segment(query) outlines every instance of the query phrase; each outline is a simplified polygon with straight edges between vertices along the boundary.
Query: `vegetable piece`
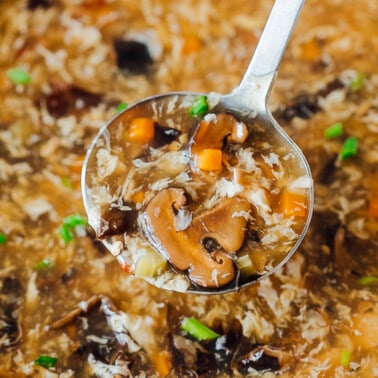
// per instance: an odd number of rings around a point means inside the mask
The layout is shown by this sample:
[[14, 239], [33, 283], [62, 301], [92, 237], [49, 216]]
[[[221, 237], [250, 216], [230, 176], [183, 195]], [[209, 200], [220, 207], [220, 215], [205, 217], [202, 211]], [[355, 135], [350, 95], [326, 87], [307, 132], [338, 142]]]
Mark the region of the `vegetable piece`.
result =
[[363, 277], [362, 277], [357, 281], [359, 285], [365, 286], [374, 285], [378, 284], [378, 277], [374, 276], [365, 276]]
[[189, 110], [189, 114], [192, 116], [199, 116], [204, 114], [209, 110], [209, 106], [207, 101], [207, 97], [203, 95], [199, 97], [198, 97], [193, 104]]
[[346, 350], [342, 350], [341, 353], [340, 360], [340, 364], [345, 367], [349, 365], [351, 359], [351, 355], [350, 351]]
[[76, 227], [81, 226], [86, 226], [87, 222], [85, 218], [79, 214], [73, 214], [63, 219], [63, 225], [59, 227], [59, 228], [58, 232], [60, 236], [65, 242], [66, 243], [70, 242], [74, 238], [74, 234], [73, 232]]
[[122, 111], [128, 107], [128, 104], [124, 102], [122, 102], [117, 106], [116, 111], [116, 113], [118, 113]]
[[343, 160], [349, 157], [352, 157], [356, 155], [358, 150], [358, 142], [357, 138], [353, 137], [350, 137], [346, 139], [342, 147], [340, 154], [340, 159]]
[[199, 169], [209, 171], [214, 171], [221, 170], [222, 168], [222, 150], [214, 148], [207, 148], [209, 149], [204, 149], [198, 152], [196, 162]]
[[196, 319], [191, 317], [185, 317], [181, 322], [181, 329], [188, 333], [191, 336], [200, 341], [205, 340], [211, 340], [216, 338], [220, 336], [219, 334], [212, 330]]
[[152, 250], [145, 250], [142, 255], [138, 259], [135, 268], [135, 276], [138, 278], [154, 277], [163, 273], [166, 268], [167, 263], [165, 259], [158, 254]]
[[200, 39], [195, 36], [189, 36], [185, 38], [183, 44], [181, 51], [183, 55], [188, 55], [192, 53], [198, 52], [201, 48], [202, 47], [202, 43]]
[[5, 234], [1, 233], [0, 234], [0, 245], [3, 244], [8, 240]]
[[34, 270], [40, 271], [45, 270], [50, 268], [54, 265], [53, 261], [50, 260], [46, 258], [37, 263], [34, 268], [36, 269]]
[[87, 221], [82, 215], [78, 214], [73, 214], [63, 219], [63, 224], [68, 226], [69, 227], [73, 228], [77, 226], [85, 226], [87, 225]]
[[145, 197], [145, 192], [143, 190], [139, 190], [141, 191], [136, 192], [133, 196], [132, 198], [135, 203], [142, 203]]
[[365, 82], [366, 76], [364, 72], [360, 71], [360, 73], [359, 71], [353, 80], [352, 80], [350, 84], [350, 88], [352, 91], [356, 91], [360, 90], [363, 86]]
[[343, 124], [340, 122], [338, 122], [329, 127], [325, 130], [324, 135], [326, 139], [331, 139], [342, 135], [343, 133]]
[[281, 207], [281, 211], [285, 217], [295, 216], [296, 217], [306, 217], [306, 202], [305, 195], [300, 193], [290, 192], [286, 191], [282, 194], [280, 203]]
[[31, 77], [27, 71], [21, 68], [10, 68], [6, 73], [7, 77], [15, 84], [27, 84], [31, 81]]
[[54, 366], [57, 362], [58, 359], [55, 357], [45, 355], [41, 355], [34, 361], [35, 365], [37, 365], [46, 368], [50, 368]]
[[378, 218], [378, 197], [372, 197], [371, 199], [370, 197], [369, 203], [368, 214], [369, 216], [374, 218]]
[[61, 182], [63, 186], [69, 189], [73, 189], [73, 185], [71, 181], [68, 177], [61, 177]]
[[134, 118], [131, 122], [128, 128], [127, 139], [132, 142], [144, 144], [149, 143], [153, 140], [154, 136], [154, 121], [150, 118], [139, 117], [141, 118]]
[[169, 352], [167, 351], [162, 351], [156, 355], [154, 359], [155, 366], [157, 371], [160, 375], [164, 377], [168, 375], [171, 369], [171, 356]]
[[257, 273], [249, 254], [245, 254], [237, 258], [236, 263], [242, 277], [247, 277]]

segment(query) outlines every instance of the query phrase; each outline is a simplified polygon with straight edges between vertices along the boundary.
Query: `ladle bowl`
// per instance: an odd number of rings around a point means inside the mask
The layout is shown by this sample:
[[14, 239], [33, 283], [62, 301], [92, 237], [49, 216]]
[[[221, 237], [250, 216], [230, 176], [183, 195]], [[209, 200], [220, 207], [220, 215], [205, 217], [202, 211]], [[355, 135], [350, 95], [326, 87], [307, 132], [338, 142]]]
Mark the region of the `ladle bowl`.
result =
[[[271, 268], [258, 275], [252, 275], [246, 280], [239, 280], [238, 276], [232, 283], [220, 287], [210, 288], [197, 285], [182, 279], [182, 275], [176, 280], [147, 280], [162, 288], [190, 293], [217, 294], [240, 290], [271, 274], [287, 262], [297, 249], [305, 235], [311, 219], [313, 208], [313, 189], [310, 168], [301, 150], [272, 117], [267, 105], [270, 90], [282, 56], [303, 4], [305, 0], [276, 0], [248, 68], [239, 86], [229, 94], [224, 95], [213, 93], [207, 94], [188, 92], [170, 93], [147, 98], [132, 105], [115, 116], [101, 129], [88, 150], [82, 172], [82, 193], [89, 224], [96, 230], [101, 228], [102, 202], [122, 204], [120, 199], [127, 189], [129, 172], [125, 173], [118, 191], [110, 191], [109, 188], [117, 184], [113, 179], [107, 177], [106, 171], [115, 160], [109, 159], [105, 165], [99, 168], [106, 173], [99, 173], [98, 154], [99, 150], [121, 152], [122, 134], [125, 127], [131, 120], [140, 117], [146, 117], [159, 120], [168, 125], [183, 124], [193, 124], [193, 118], [188, 113], [189, 104], [193, 104], [200, 96], [206, 96], [211, 113], [230, 113], [247, 124], [251, 132], [258, 128], [268, 144], [279, 146], [281, 155], [290, 156], [289, 171], [298, 178], [306, 178], [307, 211], [290, 251], [286, 252]], [[128, 266], [124, 252], [127, 248], [127, 237], [118, 236], [101, 240], [122, 266]], [[160, 254], [158, 243], [146, 235], [146, 242], [153, 246]], [[137, 210], [144, 211], [143, 206]]]

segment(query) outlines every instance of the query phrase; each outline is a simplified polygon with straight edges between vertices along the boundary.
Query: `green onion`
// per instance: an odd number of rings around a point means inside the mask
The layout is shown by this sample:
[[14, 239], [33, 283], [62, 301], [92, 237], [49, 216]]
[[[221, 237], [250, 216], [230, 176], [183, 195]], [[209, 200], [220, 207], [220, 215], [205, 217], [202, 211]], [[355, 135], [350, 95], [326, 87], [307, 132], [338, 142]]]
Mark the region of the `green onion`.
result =
[[62, 225], [58, 230], [58, 233], [65, 243], [68, 243], [73, 240], [74, 236], [74, 235], [71, 228], [66, 225]]
[[27, 71], [21, 68], [10, 68], [6, 73], [7, 77], [15, 84], [26, 84], [30, 82], [31, 81], [31, 77]]
[[121, 103], [117, 106], [116, 111], [118, 113], [127, 108], [128, 106], [128, 104], [124, 102]]
[[208, 111], [209, 107], [208, 103], [207, 102], [207, 97], [203, 95], [199, 97], [198, 97], [193, 104], [189, 110], [189, 114], [192, 116], [195, 116], [202, 115]]
[[353, 91], [357, 91], [363, 87], [366, 77], [365, 73], [361, 71], [359, 72], [358, 72], [354, 79], [351, 81], [350, 85], [350, 89]]
[[34, 266], [35, 270], [40, 271], [45, 270], [51, 268], [54, 264], [51, 260], [47, 259], [44, 259], [40, 261]]
[[341, 150], [340, 155], [341, 160], [343, 160], [349, 157], [355, 156], [357, 154], [358, 148], [358, 142], [357, 138], [353, 137], [350, 137], [346, 139], [343, 145]]
[[58, 233], [63, 240], [67, 243], [68, 243], [73, 240], [74, 236], [74, 229], [79, 226], [85, 226], [87, 225], [87, 221], [82, 215], [78, 214], [73, 214], [63, 219], [63, 224], [59, 227], [58, 232]]
[[55, 357], [45, 355], [41, 355], [34, 361], [35, 365], [41, 366], [45, 368], [50, 368], [54, 366], [57, 362], [58, 359]]
[[220, 336], [220, 335], [207, 327], [199, 321], [194, 318], [189, 318], [187, 317], [182, 320], [181, 325], [181, 329], [188, 333], [191, 336], [198, 340], [209, 340], [214, 339]]
[[8, 239], [7, 239], [6, 235], [5, 235], [2, 233], [0, 233], [0, 244], [4, 244]]
[[63, 224], [68, 226], [69, 227], [73, 228], [77, 226], [85, 226], [87, 225], [87, 221], [86, 220], [82, 215], [78, 214], [73, 214], [63, 219]]
[[362, 277], [357, 281], [359, 285], [365, 286], [369, 285], [378, 284], [378, 277], [376, 276], [365, 276], [363, 277]]
[[325, 130], [324, 135], [326, 139], [331, 139], [342, 135], [343, 131], [343, 124], [340, 122], [338, 122], [329, 127]]
[[63, 186], [69, 189], [73, 189], [73, 186], [71, 180], [67, 177], [61, 177], [61, 182]]
[[351, 355], [350, 351], [346, 350], [342, 350], [341, 353], [340, 360], [340, 364], [343, 366], [348, 366], [350, 362], [351, 356]]

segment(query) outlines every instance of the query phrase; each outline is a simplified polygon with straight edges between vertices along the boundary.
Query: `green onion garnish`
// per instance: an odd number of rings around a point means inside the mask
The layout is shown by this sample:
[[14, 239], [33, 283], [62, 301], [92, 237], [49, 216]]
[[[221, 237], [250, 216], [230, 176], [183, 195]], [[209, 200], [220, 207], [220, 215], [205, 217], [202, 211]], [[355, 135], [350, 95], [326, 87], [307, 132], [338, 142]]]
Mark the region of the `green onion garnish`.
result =
[[21, 68], [10, 68], [6, 73], [7, 77], [15, 84], [26, 84], [30, 82], [31, 81], [31, 77], [27, 71]]
[[346, 139], [343, 145], [341, 150], [340, 155], [341, 160], [343, 160], [349, 157], [355, 156], [357, 154], [358, 148], [358, 142], [357, 138], [353, 137], [350, 137]]
[[0, 234], [0, 244], [3, 244], [8, 240], [5, 234], [1, 233]]
[[204, 325], [201, 322], [194, 318], [189, 318], [187, 317], [182, 320], [181, 325], [181, 329], [188, 333], [191, 336], [198, 340], [209, 340], [214, 339], [220, 336], [220, 335]]
[[63, 224], [68, 226], [69, 227], [73, 228], [77, 226], [85, 226], [87, 225], [87, 221], [82, 215], [78, 214], [73, 214], [63, 219]]
[[35, 266], [35, 270], [40, 271], [45, 270], [50, 268], [55, 264], [52, 261], [46, 258], [38, 262]]
[[35, 365], [41, 366], [45, 368], [50, 368], [54, 366], [57, 362], [58, 359], [55, 357], [45, 355], [41, 355], [34, 361]]
[[71, 180], [67, 177], [61, 177], [61, 182], [63, 186], [69, 189], [73, 189], [73, 186]]
[[371, 285], [378, 284], [378, 277], [376, 276], [365, 276], [363, 277], [362, 277], [357, 281], [359, 285], [366, 286]]
[[203, 95], [199, 97], [198, 97], [193, 104], [189, 110], [189, 114], [192, 116], [195, 116], [202, 115], [208, 111], [209, 107], [208, 103], [207, 102], [207, 97]]
[[351, 356], [351, 355], [350, 351], [346, 350], [342, 350], [341, 353], [340, 360], [340, 364], [343, 366], [348, 366], [350, 362]]
[[350, 85], [350, 89], [353, 91], [357, 91], [362, 88], [362, 87], [364, 84], [366, 76], [364, 72], [360, 71], [361, 72], [358, 72], [354, 79], [351, 81]]
[[86, 226], [87, 222], [85, 218], [79, 214], [73, 214], [63, 219], [63, 223], [59, 228], [58, 232], [60, 236], [65, 242], [66, 243], [70, 242], [74, 237], [74, 229], [79, 226]]
[[127, 108], [128, 106], [128, 104], [124, 102], [121, 103], [117, 106], [116, 111], [118, 113]]
[[343, 124], [340, 122], [338, 122], [329, 127], [325, 130], [324, 135], [326, 139], [331, 139], [342, 135], [343, 133]]

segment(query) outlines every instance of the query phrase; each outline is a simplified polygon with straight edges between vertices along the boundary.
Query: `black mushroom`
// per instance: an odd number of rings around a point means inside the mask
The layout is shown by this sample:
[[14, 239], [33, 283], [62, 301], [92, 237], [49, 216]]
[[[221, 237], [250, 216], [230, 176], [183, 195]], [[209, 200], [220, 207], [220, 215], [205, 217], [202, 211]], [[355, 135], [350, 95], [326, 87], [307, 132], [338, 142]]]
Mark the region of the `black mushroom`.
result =
[[28, 0], [27, 3], [27, 9], [33, 11], [37, 9], [37, 8], [41, 8], [46, 9], [52, 6], [53, 5], [53, 1], [51, 0]]
[[[211, 209], [203, 212], [193, 218], [186, 228], [177, 230], [178, 217], [186, 213], [185, 207], [187, 200], [184, 188], [167, 188], [158, 193], [148, 204], [141, 218], [141, 222], [145, 235], [150, 242], [176, 269], [186, 272], [193, 283], [199, 286], [211, 288], [220, 287], [230, 283], [236, 278], [236, 272], [233, 260], [233, 256], [244, 243], [246, 225], [247, 221], [244, 217], [232, 215], [242, 212], [249, 212], [250, 206], [246, 201], [235, 198], [223, 198]], [[205, 247], [209, 238], [214, 239], [220, 247], [210, 252]]]
[[114, 46], [116, 54], [116, 60], [118, 68], [132, 74], [142, 74], [147, 72], [153, 61], [147, 46], [143, 43], [135, 40], [130, 40], [116, 39], [114, 42]]

